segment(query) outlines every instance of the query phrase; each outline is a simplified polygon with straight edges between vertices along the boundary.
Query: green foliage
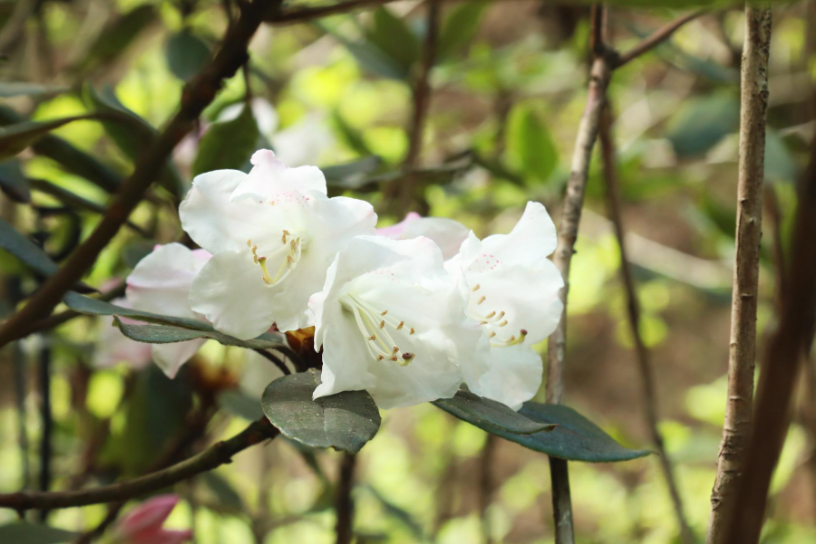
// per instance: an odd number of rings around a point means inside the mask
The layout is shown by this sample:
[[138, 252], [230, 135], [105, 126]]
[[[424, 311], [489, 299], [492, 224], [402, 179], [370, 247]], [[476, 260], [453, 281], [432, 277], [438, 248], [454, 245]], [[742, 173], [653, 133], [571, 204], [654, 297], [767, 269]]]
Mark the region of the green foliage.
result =
[[311, 447], [320, 448], [331, 448], [356, 454], [378, 431], [381, 421], [376, 405], [368, 393], [364, 391], [352, 391], [312, 400], [312, 395], [315, 389], [320, 383], [320, 372], [312, 370], [306, 372], [282, 377], [272, 382], [266, 389], [263, 396], [263, 410], [267, 417], [285, 436]]
[[80, 71], [85, 71], [107, 63], [119, 56], [125, 49], [131, 45], [138, 36], [154, 22], [156, 15], [155, 8], [149, 4], [143, 4], [134, 8], [106, 27], [88, 49], [88, 54], [79, 67]]
[[68, 544], [74, 541], [79, 535], [74, 532], [67, 531], [44, 525], [25, 522], [18, 522], [0, 526], [0, 542], [11, 544]]
[[172, 73], [182, 80], [187, 81], [197, 74], [210, 57], [210, 50], [206, 43], [187, 29], [171, 36], [167, 41], [165, 53], [168, 66]]
[[551, 432], [556, 426], [548, 424], [543, 425], [519, 414], [503, 404], [487, 399], [479, 397], [467, 391], [459, 391], [453, 398], [436, 400], [434, 404], [452, 415], [487, 431], [495, 433], [505, 432], [513, 434], [532, 434], [542, 432]]
[[29, 186], [28, 182], [17, 160], [9, 160], [0, 163], [0, 188], [8, 197], [17, 202], [24, 203], [30, 202], [31, 198]]
[[0, 161], [15, 156], [51, 131], [72, 122], [89, 119], [89, 116], [74, 116], [41, 122], [33, 121], [25, 121], [0, 127]]
[[240, 347], [248, 349], [277, 349], [283, 345], [279, 334], [265, 333], [254, 339], [240, 340], [231, 336], [212, 330], [206, 330], [188, 329], [174, 326], [162, 325], [129, 325], [115, 317], [115, 323], [126, 337], [139, 342], [155, 344], [177, 343], [197, 339], [214, 339], [223, 345]]
[[367, 41], [376, 47], [406, 74], [410, 72], [414, 63], [419, 60], [421, 51], [420, 42], [404, 20], [393, 15], [390, 10], [384, 7], [380, 7], [373, 12], [373, 25], [366, 32]]
[[221, 169], [241, 169], [255, 150], [259, 135], [259, 131], [251, 107], [245, 105], [238, 116], [233, 120], [214, 123], [200, 140], [198, 152], [192, 169], [195, 175], [205, 172]]
[[451, 8], [439, 35], [438, 54], [442, 59], [453, 55], [470, 42], [477, 33], [482, 17], [490, 2], [484, 1], [471, 1]]
[[37, 96], [50, 94], [54, 94], [66, 91], [68, 88], [64, 86], [45, 85], [33, 83], [19, 82], [0, 82], [0, 98], [6, 98], [18, 96]]
[[21, 261], [36, 273], [42, 276], [48, 276], [54, 273], [58, 268], [45, 251], [15, 229], [7, 222], [0, 217], [0, 247]]
[[671, 142], [677, 155], [681, 157], [687, 157], [701, 154], [707, 152], [718, 143], [728, 134], [733, 132], [738, 128], [739, 118], [739, 103], [732, 94], [717, 94], [709, 97], [693, 99], [685, 102], [679, 111], [673, 116], [667, 137]]
[[527, 104], [520, 104], [515, 107], [511, 113], [508, 123], [508, 146], [513, 162], [527, 178], [541, 182], [547, 181], [557, 166], [558, 160], [558, 154], [551, 136], [545, 125], [541, 121], [535, 110]]

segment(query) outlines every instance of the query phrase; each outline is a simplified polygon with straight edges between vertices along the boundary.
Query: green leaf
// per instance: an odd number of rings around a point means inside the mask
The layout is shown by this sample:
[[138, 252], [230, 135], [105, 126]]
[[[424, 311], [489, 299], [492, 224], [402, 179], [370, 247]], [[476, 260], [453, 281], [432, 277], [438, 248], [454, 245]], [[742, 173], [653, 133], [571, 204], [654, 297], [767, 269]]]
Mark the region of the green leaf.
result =
[[352, 162], [321, 168], [326, 178], [328, 186], [344, 190], [354, 190], [359, 189], [369, 183], [368, 175], [378, 170], [383, 161], [377, 156], [370, 156]]
[[529, 434], [553, 431], [554, 425], [548, 424], [542, 424], [523, 416], [501, 403], [488, 399], [480, 397], [468, 391], [458, 391], [454, 397], [449, 399], [442, 399], [432, 402], [438, 407], [456, 417], [489, 432], [503, 436], [502, 432], [513, 434]]
[[316, 25], [321, 28], [343, 45], [355, 58], [360, 66], [365, 70], [373, 74], [392, 79], [406, 81], [411, 72], [404, 65], [388, 56], [378, 47], [367, 41], [356, 42], [349, 39], [332, 30], [324, 25]]
[[319, 448], [332, 448], [353, 453], [359, 452], [363, 445], [373, 438], [379, 428], [381, 420], [376, 404], [366, 391], [349, 391], [330, 396], [312, 400], [312, 395], [320, 380], [320, 372], [311, 370], [307, 372], [285, 376], [274, 381], [265, 389], [262, 402], [264, 412], [271, 423], [277, 427], [285, 436], [309, 446]]
[[739, 121], [739, 105], [735, 97], [729, 94], [722, 94], [686, 101], [669, 122], [668, 138], [672, 144], [676, 153], [680, 158], [702, 154], [708, 151], [721, 141], [724, 136], [738, 129]]
[[11, 544], [65, 544], [72, 543], [78, 538], [79, 534], [43, 525], [24, 522], [17, 522], [0, 526], [0, 542]]
[[219, 505], [230, 509], [236, 512], [243, 512], [245, 507], [242, 499], [240, 495], [232, 485], [222, 476], [215, 472], [209, 471], [199, 475], [200, 481], [202, 481], [217, 499]]
[[534, 109], [527, 105], [521, 104], [513, 108], [510, 115], [508, 131], [508, 151], [513, 160], [524, 173], [526, 177], [541, 181], [546, 181], [554, 170], [558, 162], [558, 155], [555, 145], [549, 132], [538, 116]]
[[[67, 171], [84, 178], [105, 190], [109, 192], [115, 192], [121, 184], [121, 176], [88, 154], [78, 149], [61, 138], [48, 134], [32, 145], [32, 149], [35, 153], [49, 158], [58, 163]], [[24, 119], [12, 109], [0, 105], [0, 125], [7, 125], [20, 122]]]
[[15, 159], [0, 163], [0, 188], [12, 201], [23, 203], [28, 203], [31, 199], [29, 184], [21, 168], [19, 161]]
[[66, 91], [70, 88], [66, 86], [52, 86], [33, 83], [21, 82], [0, 82], [0, 97], [5, 98], [17, 96], [36, 96], [61, 93]]
[[104, 316], [121, 316], [151, 323], [164, 324], [207, 332], [213, 330], [211, 326], [204, 322], [192, 319], [155, 314], [121, 307], [113, 304], [74, 293], [69, 291], [62, 300], [71, 309], [82, 314]]
[[797, 179], [799, 169], [795, 160], [781, 136], [774, 129], [769, 129], [766, 133], [765, 158], [764, 171], [765, 179], [771, 181], [792, 182]]
[[0, 160], [15, 156], [22, 151], [30, 146], [39, 139], [45, 136], [51, 131], [72, 122], [80, 120], [86, 120], [94, 117], [87, 115], [81, 115], [45, 121], [23, 121], [13, 124], [6, 125], [0, 128]]
[[0, 218], [0, 247], [21, 261], [38, 274], [42, 276], [49, 276], [57, 271], [58, 267], [51, 259], [42, 248], [37, 245], [17, 230], [2, 218]]
[[278, 349], [285, 345], [282, 336], [272, 333], [265, 333], [254, 339], [241, 340], [214, 330], [200, 330], [185, 328], [169, 325], [133, 325], [122, 322], [118, 317], [114, 317], [115, 323], [126, 337], [139, 342], [157, 344], [177, 343], [197, 339], [210, 339], [215, 340], [223, 345], [241, 347], [247, 349]]
[[80, 70], [85, 70], [109, 62], [121, 54], [156, 18], [156, 10], [151, 4], [143, 4], [136, 7], [105, 27], [88, 50], [88, 54], [81, 64]]
[[[136, 162], [158, 136], [159, 132], [141, 117], [126, 107], [120, 102], [111, 88], [107, 87], [100, 92], [95, 91], [89, 84], [85, 89], [85, 96], [91, 107], [106, 116], [101, 122], [106, 132], [118, 147], [131, 161]], [[179, 197], [183, 197], [187, 190], [187, 184], [169, 159], [162, 171], [161, 183], [170, 193]]]
[[251, 108], [246, 104], [237, 118], [227, 121], [212, 124], [199, 143], [198, 153], [193, 164], [193, 175], [220, 169], [240, 169], [251, 156], [255, 150], [259, 135], [259, 130]]
[[364, 140], [361, 134], [355, 128], [351, 126], [339, 112], [336, 110], [333, 116], [333, 120], [345, 144], [358, 154], [362, 156], [371, 156], [373, 153]]
[[551, 433], [539, 433], [531, 435], [524, 435], [505, 433], [495, 433], [504, 438], [536, 451], [567, 460], [591, 462], [615, 462], [631, 460], [651, 454], [649, 450], [632, 450], [622, 446], [595, 424], [571, 408], [561, 405], [555, 405], [526, 402], [519, 413], [537, 422], [558, 425]]
[[438, 53], [441, 58], [445, 58], [469, 43], [477, 33], [482, 16], [489, 2], [471, 1], [455, 7], [450, 12], [442, 28], [439, 39]]
[[406, 73], [410, 72], [412, 65], [420, 59], [420, 43], [416, 36], [401, 18], [394, 16], [386, 7], [380, 7], [373, 12], [373, 25], [366, 33], [367, 40], [376, 47], [397, 66]]
[[210, 58], [210, 50], [205, 42], [186, 29], [171, 36], [167, 43], [165, 52], [169, 70], [180, 79], [186, 81], [194, 77]]

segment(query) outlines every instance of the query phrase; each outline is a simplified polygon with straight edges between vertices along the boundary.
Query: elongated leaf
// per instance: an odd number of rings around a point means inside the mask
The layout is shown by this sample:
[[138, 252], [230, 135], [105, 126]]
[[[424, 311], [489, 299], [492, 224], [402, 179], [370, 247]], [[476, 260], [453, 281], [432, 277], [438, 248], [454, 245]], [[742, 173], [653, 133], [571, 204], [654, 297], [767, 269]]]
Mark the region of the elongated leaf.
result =
[[105, 27], [91, 46], [87, 55], [79, 69], [85, 70], [113, 60], [123, 52], [156, 18], [156, 11], [153, 5], [143, 4], [136, 7]]
[[197, 175], [204, 172], [221, 169], [240, 169], [251, 156], [255, 150], [259, 134], [259, 130], [251, 108], [245, 105], [238, 117], [229, 121], [214, 123], [205, 134], [199, 144], [198, 153], [193, 165], [193, 173]]
[[481, 19], [488, 2], [472, 1], [457, 6], [451, 9], [440, 33], [438, 51], [441, 58], [447, 57], [472, 40], [478, 30]]
[[373, 438], [380, 426], [381, 420], [376, 404], [366, 391], [352, 391], [312, 400], [312, 395], [320, 380], [320, 372], [311, 370], [307, 372], [285, 376], [274, 381], [266, 388], [263, 397], [263, 410], [267, 417], [285, 436], [309, 446], [320, 448], [332, 448], [356, 454], [367, 442]]
[[459, 391], [454, 398], [437, 400], [433, 404], [454, 416], [489, 432], [496, 434], [503, 432], [514, 434], [529, 434], [553, 431], [554, 425], [548, 424], [542, 424], [517, 413], [505, 405], [489, 399], [485, 399], [467, 391]]
[[137, 325], [125, 324], [115, 317], [115, 323], [126, 337], [139, 342], [161, 344], [182, 342], [197, 339], [214, 339], [223, 345], [240, 347], [248, 349], [279, 349], [282, 345], [282, 337], [267, 332], [255, 339], [243, 340], [212, 330], [197, 330], [168, 325]]
[[20, 162], [15, 159], [0, 163], [0, 189], [11, 199], [17, 202], [24, 203], [30, 202], [31, 198], [29, 184], [20, 166]]
[[80, 295], [76, 293], [70, 292], [65, 295], [63, 302], [70, 308], [80, 313], [89, 315], [108, 316], [123, 316], [150, 323], [166, 324], [180, 327], [208, 332], [213, 330], [211, 326], [198, 320], [154, 314], [117, 306], [107, 302]]
[[0, 160], [11, 157], [16, 155], [53, 130], [72, 122], [91, 118], [93, 116], [81, 115], [39, 122], [37, 121], [25, 121], [0, 127]]
[[495, 433], [504, 438], [529, 448], [552, 456], [574, 461], [597, 462], [615, 462], [631, 460], [651, 454], [649, 450], [632, 450], [622, 446], [595, 424], [571, 408], [561, 405], [552, 405], [528, 402], [520, 409], [520, 414], [538, 422], [558, 425], [551, 433], [539, 433], [532, 435], [523, 435], [504, 433]]
[[417, 37], [403, 20], [395, 16], [386, 7], [381, 7], [375, 10], [373, 17], [373, 26], [366, 34], [368, 41], [373, 44], [396, 65], [400, 66], [401, 70], [409, 72], [413, 64], [420, 59], [420, 43]]
[[18, 231], [4, 219], [0, 218], [0, 247], [17, 258], [38, 274], [42, 276], [49, 276], [58, 270], [58, 267], [45, 252], [44, 250]]
[[67, 91], [69, 87], [63, 86], [51, 86], [33, 83], [21, 82], [0, 82], [0, 97], [4, 98], [18, 96], [37, 96], [47, 94], [55, 94]]
[[263, 411], [259, 400], [248, 395], [239, 390], [230, 390], [219, 395], [218, 400], [220, 406], [231, 413], [250, 421], [254, 421], [263, 416]]
[[677, 155], [683, 157], [705, 153], [721, 141], [723, 137], [737, 129], [739, 122], [739, 107], [736, 97], [724, 94], [711, 96], [686, 102], [670, 122], [668, 137], [672, 144]]
[[317, 26], [325, 31], [333, 37], [345, 47], [355, 58], [362, 68], [375, 75], [398, 80], [406, 80], [411, 73], [405, 66], [386, 55], [380, 48], [367, 41], [353, 41], [325, 26], [318, 23]]
[[534, 110], [526, 105], [522, 104], [514, 108], [510, 115], [508, 135], [508, 150], [518, 166], [525, 174], [529, 178], [541, 181], [546, 181], [557, 165], [558, 159], [557, 151], [552, 138]]
[[178, 33], [171, 36], [167, 43], [165, 52], [169, 70], [180, 79], [186, 81], [192, 78], [204, 65], [210, 59], [210, 50], [206, 43], [186, 29]]
[[43, 525], [24, 522], [17, 522], [6, 525], [0, 526], [0, 542], [11, 544], [66, 544], [74, 542], [78, 538], [79, 534]]
[[339, 189], [350, 190], [358, 189], [369, 183], [366, 175], [374, 173], [381, 166], [382, 162], [380, 158], [376, 156], [370, 156], [348, 163], [321, 168], [325, 176], [328, 185]]

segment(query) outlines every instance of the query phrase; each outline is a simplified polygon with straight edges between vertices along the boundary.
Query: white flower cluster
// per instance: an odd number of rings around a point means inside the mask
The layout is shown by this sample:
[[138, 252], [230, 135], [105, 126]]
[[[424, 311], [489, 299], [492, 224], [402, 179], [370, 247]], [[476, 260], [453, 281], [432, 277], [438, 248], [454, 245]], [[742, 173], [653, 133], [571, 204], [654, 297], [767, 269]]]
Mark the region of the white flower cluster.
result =
[[[463, 382], [476, 393], [517, 409], [539, 389], [543, 362], [531, 346], [547, 337], [556, 327], [563, 309], [557, 294], [564, 281], [548, 257], [556, 247], [555, 226], [542, 205], [530, 202], [513, 232], [480, 240], [455, 220], [410, 215], [399, 225], [376, 230], [377, 216], [369, 203], [346, 197], [328, 197], [324, 175], [316, 166], [288, 168], [269, 150], [261, 150], [253, 155], [249, 174], [229, 169], [198, 175], [179, 210], [183, 228], [202, 249], [193, 251], [177, 243], [159, 247], [139, 263], [128, 279], [128, 301], [135, 309], [205, 320], [224, 333], [243, 339], [254, 338], [276, 325], [281, 332], [315, 326], [315, 347], [323, 350], [322, 383], [315, 389], [315, 398], [352, 390], [367, 390], [382, 409], [452, 397]], [[154, 346], [154, 359], [170, 377], [200, 346], [196, 342]]]

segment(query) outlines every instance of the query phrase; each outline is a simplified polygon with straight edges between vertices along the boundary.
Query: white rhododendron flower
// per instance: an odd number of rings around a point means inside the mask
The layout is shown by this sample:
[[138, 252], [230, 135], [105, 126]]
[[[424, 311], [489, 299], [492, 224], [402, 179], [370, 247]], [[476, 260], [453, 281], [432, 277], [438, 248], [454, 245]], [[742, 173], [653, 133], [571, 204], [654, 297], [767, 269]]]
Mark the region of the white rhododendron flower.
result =
[[467, 300], [466, 316], [480, 324], [484, 337], [476, 358], [460, 360], [464, 379], [471, 391], [479, 395], [499, 401], [515, 409], [534, 396], [542, 381], [542, 361], [530, 346], [543, 340], [554, 331], [561, 317], [563, 306], [557, 294], [564, 284], [561, 274], [547, 257], [555, 250], [557, 243], [555, 227], [545, 208], [539, 203], [529, 202], [523, 215], [510, 234], [490, 236], [481, 241], [472, 233], [462, 245], [458, 255], [446, 263], [446, 267], [458, 281], [462, 294]]
[[364, 201], [343, 197], [327, 198], [325, 177], [318, 168], [311, 166], [288, 168], [269, 150], [255, 152], [252, 158], [253, 169], [247, 174], [232, 170], [214, 171], [195, 177], [192, 188], [180, 208], [182, 226], [195, 242], [214, 255], [193, 282], [190, 300], [193, 310], [202, 314], [219, 330], [241, 339], [253, 338], [268, 330], [274, 322], [282, 332], [313, 325], [314, 319], [308, 308], [309, 297], [320, 290], [326, 277], [326, 271], [334, 256], [355, 235], [373, 233], [377, 218], [371, 205]]
[[409, 212], [403, 221], [394, 225], [377, 229], [377, 235], [384, 236], [391, 239], [402, 240], [410, 239], [420, 236], [428, 237], [440, 247], [445, 260], [452, 258], [458, 253], [461, 245], [468, 237], [469, 231], [464, 225], [452, 219], [435, 217], [423, 217], [415, 212]]
[[[203, 250], [192, 250], [178, 243], [158, 246], [138, 263], [127, 279], [127, 300], [133, 309], [163, 315], [203, 320], [203, 317], [192, 310], [189, 301], [189, 295], [194, 278], [210, 259], [211, 255]], [[197, 339], [183, 342], [152, 345], [153, 359], [168, 377], [174, 378], [182, 364], [194, 355], [206, 339]]]
[[464, 316], [465, 303], [452, 277], [444, 271], [442, 255], [437, 245], [425, 236], [400, 242], [379, 236], [358, 236], [338, 254], [328, 271], [323, 291], [313, 296], [309, 303], [316, 317], [315, 349], [323, 348], [322, 382], [313, 393], [315, 398], [351, 390], [368, 390], [380, 408], [401, 407], [453, 396], [461, 383], [457, 361], [470, 359], [481, 334], [479, 328]]
[[[151, 344], [134, 341], [123, 335], [119, 329], [115, 326], [113, 317], [101, 317], [102, 327], [97, 348], [94, 353], [93, 364], [98, 368], [106, 368], [111, 367], [121, 362], [135, 370], [141, 370], [150, 364], [152, 360]], [[130, 304], [126, 298], [120, 298], [110, 301], [114, 305], [125, 308], [131, 308]], [[140, 324], [140, 322], [120, 316], [119, 320], [126, 324]]]

